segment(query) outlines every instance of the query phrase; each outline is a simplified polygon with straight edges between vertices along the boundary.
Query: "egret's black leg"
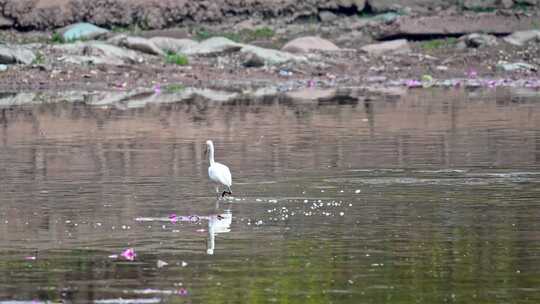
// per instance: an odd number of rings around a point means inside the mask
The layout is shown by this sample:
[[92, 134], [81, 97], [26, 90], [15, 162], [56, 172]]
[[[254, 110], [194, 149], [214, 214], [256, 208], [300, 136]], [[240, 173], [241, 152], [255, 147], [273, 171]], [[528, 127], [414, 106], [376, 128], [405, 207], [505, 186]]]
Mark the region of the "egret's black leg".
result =
[[225, 197], [226, 194], [232, 195], [232, 192], [230, 191], [223, 191], [222, 196], [222, 198]]

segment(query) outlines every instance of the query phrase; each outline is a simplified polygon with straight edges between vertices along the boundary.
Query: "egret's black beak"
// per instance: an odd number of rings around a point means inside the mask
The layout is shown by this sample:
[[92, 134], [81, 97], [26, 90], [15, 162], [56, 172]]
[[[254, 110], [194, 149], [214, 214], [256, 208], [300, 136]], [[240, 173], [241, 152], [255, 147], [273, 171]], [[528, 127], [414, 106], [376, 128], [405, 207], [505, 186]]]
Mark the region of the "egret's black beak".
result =
[[207, 156], [208, 154], [208, 147], [206, 146], [204, 151], [204, 155]]

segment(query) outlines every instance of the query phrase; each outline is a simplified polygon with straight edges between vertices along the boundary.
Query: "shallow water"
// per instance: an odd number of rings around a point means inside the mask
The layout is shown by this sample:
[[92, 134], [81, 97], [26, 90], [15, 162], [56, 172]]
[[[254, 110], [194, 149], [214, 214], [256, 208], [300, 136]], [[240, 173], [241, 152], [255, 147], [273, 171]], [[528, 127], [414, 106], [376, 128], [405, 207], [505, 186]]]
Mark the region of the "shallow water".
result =
[[[502, 92], [426, 91], [396, 98], [368, 99], [344, 104], [292, 103], [275, 98], [259, 102], [208, 103], [203, 101], [150, 105], [137, 109], [119, 109], [64, 102], [0, 108], [0, 303], [50, 302], [85, 303], [540, 303], [540, 98], [515, 96]], [[217, 203], [211, 186], [206, 179], [207, 162], [203, 154], [206, 138], [215, 140], [217, 160], [231, 166], [234, 197]], [[137, 253], [133, 261], [126, 260], [120, 253], [130, 247]]]

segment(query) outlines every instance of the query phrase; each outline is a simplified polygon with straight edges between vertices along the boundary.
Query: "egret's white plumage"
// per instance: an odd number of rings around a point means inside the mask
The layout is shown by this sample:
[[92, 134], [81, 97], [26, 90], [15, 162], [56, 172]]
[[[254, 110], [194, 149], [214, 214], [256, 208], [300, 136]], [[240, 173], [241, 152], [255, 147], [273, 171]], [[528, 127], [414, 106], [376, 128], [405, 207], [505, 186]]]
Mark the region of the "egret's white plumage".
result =
[[226, 193], [231, 194], [232, 177], [229, 169], [227, 166], [217, 162], [215, 162], [214, 157], [214, 148], [212, 140], [207, 140], [206, 142], [209, 159], [209, 164], [208, 173], [209, 177], [216, 185], [216, 191], [219, 196], [219, 186], [220, 184], [227, 187], [228, 191], [223, 192], [222, 197]]

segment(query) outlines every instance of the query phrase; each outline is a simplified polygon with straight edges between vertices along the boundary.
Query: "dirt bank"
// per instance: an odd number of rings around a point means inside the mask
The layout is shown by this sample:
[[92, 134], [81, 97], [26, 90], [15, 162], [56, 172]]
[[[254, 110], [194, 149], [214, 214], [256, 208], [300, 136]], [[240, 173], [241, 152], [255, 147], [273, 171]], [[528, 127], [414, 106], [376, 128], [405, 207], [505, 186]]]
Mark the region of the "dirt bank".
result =
[[288, 0], [173, 0], [166, 1], [154, 0], [121, 0], [99, 1], [73, 0], [0, 0], [0, 10], [3, 16], [0, 21], [0, 26], [27, 30], [32, 29], [52, 29], [77, 22], [85, 21], [107, 27], [136, 25], [146, 29], [160, 29], [174, 26], [207, 23], [230, 23], [253, 18], [264, 20], [280, 19], [287, 22], [297, 21], [301, 19], [312, 18], [321, 20], [326, 19], [324, 13], [331, 12], [340, 15], [350, 15], [381, 13], [392, 11], [402, 14], [429, 15], [446, 10], [483, 12], [497, 9], [531, 11], [537, 10], [540, 4], [535, 0], [393, 0], [306, 0], [302, 1]]
[[[439, 11], [434, 17], [415, 14], [404, 16], [394, 13], [348, 16], [331, 13], [324, 15], [325, 20], [299, 20], [289, 23], [282, 19], [267, 21], [257, 18], [238, 20], [231, 16], [225, 23], [185, 25], [161, 30], [144, 30], [138, 27], [123, 27], [91, 40], [75, 41], [61, 41], [53, 31], [20, 31], [11, 29], [0, 32], [0, 39], [8, 43], [0, 54], [0, 59], [6, 59], [6, 52], [14, 52], [18, 55], [30, 53], [29, 58], [15, 59], [6, 66], [0, 66], [0, 90], [7, 91], [42, 89], [92, 89], [96, 90], [146, 88], [169, 84], [203, 88], [216, 88], [241, 91], [246, 88], [272, 87], [282, 91], [304, 88], [372, 86], [386, 87], [395, 86], [422, 87], [464, 85], [489, 87], [517, 85], [535, 87], [540, 86], [538, 71], [540, 66], [539, 51], [540, 34], [534, 28], [534, 20], [539, 20], [536, 10], [496, 10], [488, 13]], [[326, 38], [324, 45], [336, 44], [334, 49], [317, 49], [324, 43], [315, 43], [315, 49], [293, 54], [283, 46], [296, 37], [316, 36]], [[177, 52], [186, 54], [185, 62], [169, 58], [167, 47], [161, 50], [146, 38], [175, 37], [174, 43], [188, 43], [192, 46]], [[222, 49], [205, 51], [201, 42], [215, 36], [227, 37]], [[506, 35], [512, 32], [525, 30], [525, 43], [509, 43]], [[64, 0], [46, 2], [32, 2], [51, 8]], [[433, 26], [433, 20], [438, 20], [447, 26]], [[131, 44], [118, 35], [134, 38]], [[202, 5], [203, 1], [195, 1], [185, 5]], [[308, 5], [310, 10], [319, 11], [318, 6]], [[24, 10], [23, 2], [18, 2], [17, 9]], [[267, 3], [258, 1], [252, 4], [263, 6]], [[108, 6], [121, 1], [108, 1]], [[143, 2], [129, 1], [134, 5]], [[494, 23], [506, 25], [493, 27]], [[93, 14], [93, 18], [105, 15]], [[385, 39], [406, 38], [390, 41]]]

